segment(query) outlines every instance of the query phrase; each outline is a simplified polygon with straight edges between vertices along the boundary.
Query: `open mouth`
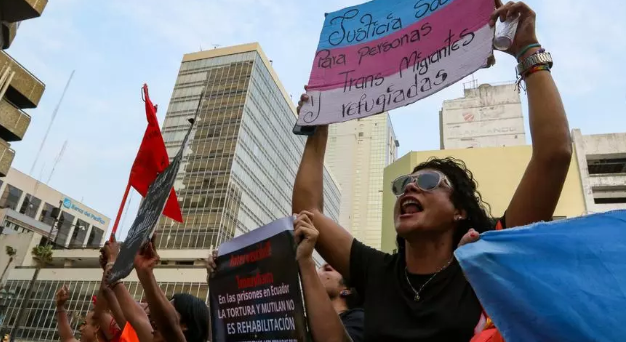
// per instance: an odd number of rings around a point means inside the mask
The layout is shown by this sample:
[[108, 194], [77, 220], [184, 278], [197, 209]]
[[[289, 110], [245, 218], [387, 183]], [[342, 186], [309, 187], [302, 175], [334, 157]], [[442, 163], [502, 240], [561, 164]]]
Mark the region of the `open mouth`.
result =
[[424, 210], [423, 207], [420, 202], [416, 199], [409, 197], [407, 197], [402, 200], [400, 207], [400, 214], [402, 215], [409, 214], [409, 215], [421, 212]]

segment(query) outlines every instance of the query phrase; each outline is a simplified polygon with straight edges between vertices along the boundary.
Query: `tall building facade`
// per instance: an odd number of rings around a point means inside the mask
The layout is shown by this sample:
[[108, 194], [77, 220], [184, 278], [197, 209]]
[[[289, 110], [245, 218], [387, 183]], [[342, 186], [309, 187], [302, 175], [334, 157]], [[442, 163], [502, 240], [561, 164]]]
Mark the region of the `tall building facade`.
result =
[[385, 113], [377, 115], [332, 125], [329, 130], [329, 138], [326, 155], [325, 162], [339, 184], [341, 191], [341, 204], [339, 220], [340, 224], [362, 242], [374, 248], [380, 248], [381, 240], [383, 177], [384, 168], [395, 161], [399, 144], [396, 138], [389, 114]]
[[572, 133], [575, 155], [579, 169], [585, 202], [586, 212], [591, 213], [602, 212], [611, 210], [626, 209], [626, 133], [601, 134], [593, 135], [583, 135], [579, 129], [574, 129]]
[[[183, 59], [162, 130], [169, 155], [173, 157], [178, 150], [196, 108], [201, 104], [195, 128], [184, 153], [184, 159], [175, 184], [185, 223], [178, 224], [163, 216], [158, 224], [156, 236], [161, 262], [154, 272], [162, 290], [168, 295], [184, 291], [208, 301], [205, 261], [211, 251], [225, 241], [282, 217], [291, 215], [291, 200], [294, 181], [306, 140], [291, 133], [296, 120], [295, 108], [260, 46], [256, 43], [188, 54]], [[18, 341], [58, 341], [53, 299], [55, 291], [65, 283], [69, 285], [72, 295], [68, 305], [73, 330], [77, 328], [81, 318], [90, 308], [91, 297], [98, 289], [102, 276], [98, 263], [99, 250], [88, 245], [83, 249], [63, 249], [54, 251], [52, 264], [41, 270], [35, 283], [23, 328], [18, 335]], [[0, 293], [0, 308], [5, 313], [0, 332], [6, 332], [15, 324], [19, 303], [23, 300], [34, 271], [31, 258], [27, 257], [8, 273], [6, 285]], [[340, 195], [338, 187], [329, 172], [324, 173], [325, 212], [334, 220], [338, 220]], [[137, 301], [143, 297], [143, 291], [134, 272], [125, 279], [125, 284]], [[45, 237], [36, 232], [30, 245], [37, 245]]]
[[[396, 248], [396, 232], [394, 227], [393, 209], [397, 198], [391, 191], [391, 183], [395, 178], [410, 173], [415, 166], [431, 157], [444, 158], [450, 156], [463, 160], [471, 171], [478, 184], [478, 190], [481, 194], [484, 201], [490, 205], [492, 217], [500, 217], [504, 214], [529, 162], [532, 155], [532, 145], [523, 146], [494, 147], [488, 148], [466, 149], [443, 150], [412, 152], [408, 153], [386, 168], [384, 174], [384, 184], [383, 217], [382, 250], [386, 252], [393, 252]], [[573, 158], [558, 204], [553, 215], [554, 220], [575, 217], [585, 214], [585, 207], [578, 162]], [[494, 165], [498, 166], [497, 171], [494, 171]]]
[[[185, 221], [182, 225], [164, 217], [159, 221], [157, 243], [159, 248], [176, 249], [213, 249], [225, 241], [282, 217], [291, 215], [291, 201], [293, 185], [306, 140], [291, 133], [296, 120], [295, 107], [258, 43], [186, 54], [183, 59], [162, 130], [168, 154], [174, 157], [189, 125], [188, 121], [200, 105], [195, 129], [183, 156], [183, 161], [175, 186]], [[329, 173], [324, 171], [325, 212], [333, 219], [338, 220], [340, 195], [339, 190]]]
[[485, 84], [478, 86], [472, 83], [471, 87], [466, 87], [462, 98], [444, 101], [440, 114], [440, 129], [441, 149], [454, 149], [492, 147], [517, 146], [526, 144], [524, 120], [519, 92], [514, 83], [510, 84], [493, 85]]
[[23, 110], [37, 107], [44, 91], [45, 85], [24, 67], [4, 51], [9, 48], [15, 37], [21, 21], [39, 17], [47, 4], [47, 0], [5, 0], [0, 2], [0, 46], [3, 51], [0, 51], [0, 177], [7, 176], [15, 155], [15, 151], [11, 147], [10, 143], [22, 140], [31, 121], [31, 117]]

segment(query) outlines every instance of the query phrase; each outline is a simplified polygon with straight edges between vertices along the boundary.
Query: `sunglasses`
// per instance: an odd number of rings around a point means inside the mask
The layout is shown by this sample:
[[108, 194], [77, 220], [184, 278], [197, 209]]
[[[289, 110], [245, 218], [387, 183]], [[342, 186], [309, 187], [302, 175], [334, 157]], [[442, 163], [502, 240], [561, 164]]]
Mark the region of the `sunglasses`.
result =
[[436, 171], [424, 171], [417, 174], [405, 175], [399, 177], [392, 182], [392, 193], [398, 197], [404, 194], [406, 187], [410, 184], [414, 184], [423, 191], [433, 191], [442, 185], [442, 184], [451, 189], [452, 189], [452, 185], [448, 178], [443, 173]]

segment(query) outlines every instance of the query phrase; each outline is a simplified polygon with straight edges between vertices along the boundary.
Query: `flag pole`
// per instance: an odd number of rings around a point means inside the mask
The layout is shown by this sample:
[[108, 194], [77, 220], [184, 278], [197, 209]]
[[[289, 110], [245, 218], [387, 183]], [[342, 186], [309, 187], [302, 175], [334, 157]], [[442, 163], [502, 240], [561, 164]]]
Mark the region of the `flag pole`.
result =
[[131, 187], [130, 180], [127, 184], [119, 210], [110, 236], [109, 241], [112, 242], [115, 240], [115, 234], [117, 230], [119, 222], [125, 206], [127, 199]]

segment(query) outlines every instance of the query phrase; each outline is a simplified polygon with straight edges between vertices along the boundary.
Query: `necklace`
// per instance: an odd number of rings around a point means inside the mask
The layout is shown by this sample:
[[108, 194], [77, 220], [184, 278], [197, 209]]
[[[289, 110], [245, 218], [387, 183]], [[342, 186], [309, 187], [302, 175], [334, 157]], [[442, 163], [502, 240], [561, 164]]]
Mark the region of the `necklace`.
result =
[[454, 258], [453, 256], [447, 263], [436, 272], [417, 290], [414, 288], [409, 279], [407, 267], [405, 265], [405, 275], [407, 282], [411, 288], [415, 295], [414, 299], [416, 302], [420, 300], [421, 299], [420, 294], [427, 284], [436, 277], [439, 273], [447, 268], [452, 262]]

